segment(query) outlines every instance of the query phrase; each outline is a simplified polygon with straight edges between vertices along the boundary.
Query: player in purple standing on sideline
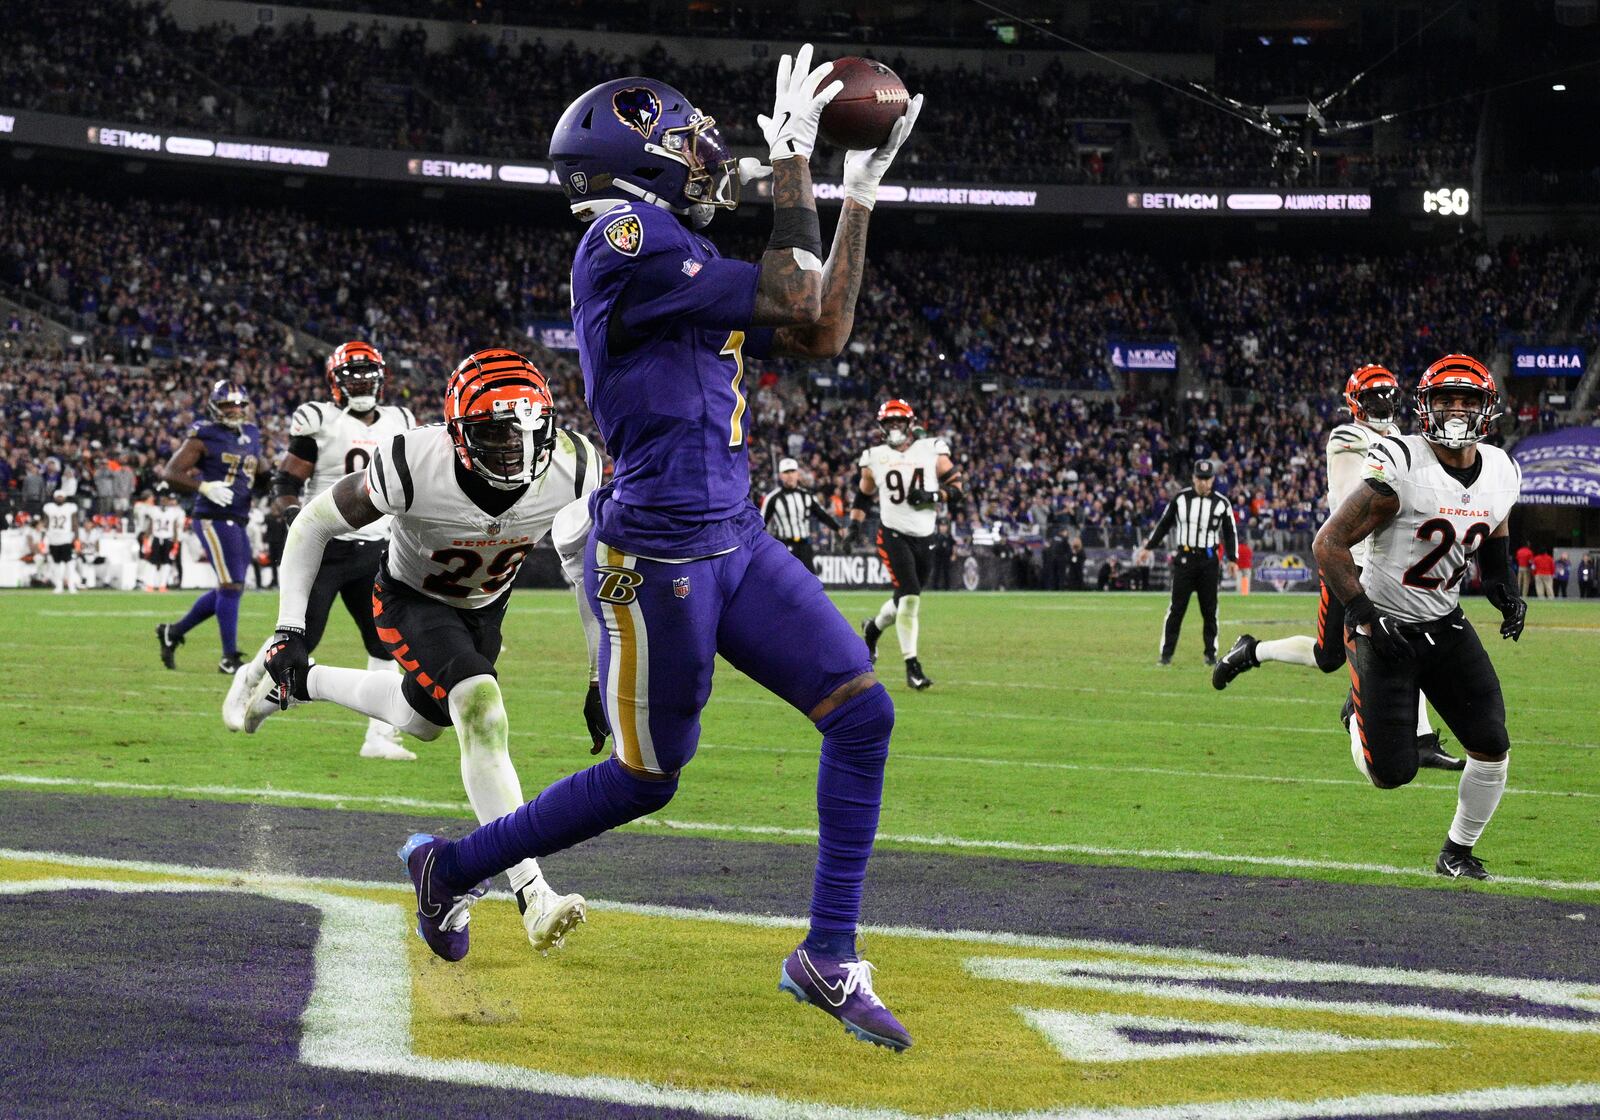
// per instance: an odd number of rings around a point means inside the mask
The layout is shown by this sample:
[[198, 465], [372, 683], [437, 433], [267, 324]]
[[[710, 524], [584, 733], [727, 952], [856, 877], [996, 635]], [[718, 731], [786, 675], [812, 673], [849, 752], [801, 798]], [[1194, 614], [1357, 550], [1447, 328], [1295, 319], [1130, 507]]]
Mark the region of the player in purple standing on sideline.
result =
[[[918, 96], [881, 147], [846, 157], [844, 205], [826, 262], [808, 167], [822, 110], [838, 91], [807, 46], [779, 61], [773, 115], [760, 118], [772, 164], [733, 159], [711, 119], [671, 86], [642, 77], [600, 84], [573, 102], [556, 126], [549, 153], [577, 218], [589, 222], [573, 265], [573, 304], [588, 405], [615, 461], [614, 478], [589, 500], [593, 524], [585, 546], [585, 594], [602, 631], [598, 677], [616, 749], [608, 760], [556, 782], [524, 807], [454, 843], [419, 833], [402, 849], [418, 893], [419, 930], [440, 955], [456, 960], [467, 951], [467, 910], [481, 881], [526, 857], [551, 854], [658, 810], [670, 801], [694, 752], [718, 654], [809, 717], [823, 735], [818, 780], [819, 847], [808, 936], [780, 967], [780, 988], [823, 1009], [861, 1039], [902, 1051], [912, 1038], [872, 990], [871, 964], [859, 958], [855, 943], [865, 871], [875, 837], [894, 710], [857, 632], [828, 600], [818, 579], [768, 534], [750, 496], [743, 366], [747, 356], [837, 356], [849, 339], [863, 270], [868, 222], [879, 183], [921, 111]], [[742, 183], [770, 173], [775, 214], [772, 237], [759, 264], [726, 260], [700, 232], [719, 209], [734, 209]]]
[[191, 514], [194, 528], [216, 576], [217, 587], [200, 596], [181, 620], [155, 627], [162, 661], [168, 669], [175, 669], [175, 651], [192, 628], [215, 615], [220, 630], [222, 649], [219, 671], [232, 674], [244, 663], [237, 642], [238, 613], [251, 552], [247, 530], [252, 489], [258, 473], [267, 468], [259, 428], [248, 420], [249, 398], [243, 387], [224, 379], [215, 383], [206, 401], [207, 419], [195, 421], [164, 469], [163, 478], [174, 490], [196, 494]]

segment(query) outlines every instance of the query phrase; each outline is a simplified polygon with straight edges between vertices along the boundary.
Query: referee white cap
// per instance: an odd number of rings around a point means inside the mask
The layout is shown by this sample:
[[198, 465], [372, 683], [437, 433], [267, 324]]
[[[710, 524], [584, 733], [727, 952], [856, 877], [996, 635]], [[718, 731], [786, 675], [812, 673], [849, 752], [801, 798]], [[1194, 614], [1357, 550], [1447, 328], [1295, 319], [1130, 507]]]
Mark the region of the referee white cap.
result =
[[799, 464], [793, 457], [785, 457], [780, 459], [778, 466], [779, 473], [790, 471], [799, 471]]

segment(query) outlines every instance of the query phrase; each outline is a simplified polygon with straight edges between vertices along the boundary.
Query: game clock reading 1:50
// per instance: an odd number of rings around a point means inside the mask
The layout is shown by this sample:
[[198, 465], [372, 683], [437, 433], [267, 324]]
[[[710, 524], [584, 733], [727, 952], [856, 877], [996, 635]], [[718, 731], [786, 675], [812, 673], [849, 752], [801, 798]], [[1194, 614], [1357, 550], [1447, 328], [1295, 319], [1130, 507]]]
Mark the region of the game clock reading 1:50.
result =
[[1443, 216], [1466, 216], [1470, 209], [1470, 194], [1466, 188], [1440, 188], [1423, 192], [1423, 209], [1425, 213]]

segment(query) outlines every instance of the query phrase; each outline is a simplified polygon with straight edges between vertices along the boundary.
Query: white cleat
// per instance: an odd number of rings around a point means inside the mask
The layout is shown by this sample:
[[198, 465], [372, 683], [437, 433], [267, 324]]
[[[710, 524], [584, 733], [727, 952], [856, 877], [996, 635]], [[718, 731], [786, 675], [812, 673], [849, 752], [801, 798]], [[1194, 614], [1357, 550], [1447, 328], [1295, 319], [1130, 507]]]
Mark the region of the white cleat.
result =
[[[247, 734], [254, 734], [265, 720], [281, 710], [278, 699], [278, 687], [269, 674], [263, 672], [261, 678], [250, 694], [245, 715], [241, 729]], [[289, 703], [292, 708], [308, 702], [295, 699], [291, 697]]]
[[[254, 727], [246, 728], [253, 694], [267, 674], [263, 657], [259, 654], [248, 662], [232, 676], [229, 688], [222, 707], [222, 718], [225, 725], [230, 731], [236, 732], [249, 730], [253, 734]], [[259, 726], [259, 718], [253, 726]]]
[[413, 761], [417, 758], [416, 754], [402, 745], [401, 733], [392, 727], [389, 734], [384, 734], [370, 727], [359, 753], [360, 757], [396, 761]]
[[587, 904], [583, 896], [576, 894], [559, 896], [548, 892], [539, 897], [537, 911], [532, 905], [521, 915], [531, 946], [541, 954], [547, 954], [550, 949], [563, 947], [564, 938], [576, 925], [586, 922]]

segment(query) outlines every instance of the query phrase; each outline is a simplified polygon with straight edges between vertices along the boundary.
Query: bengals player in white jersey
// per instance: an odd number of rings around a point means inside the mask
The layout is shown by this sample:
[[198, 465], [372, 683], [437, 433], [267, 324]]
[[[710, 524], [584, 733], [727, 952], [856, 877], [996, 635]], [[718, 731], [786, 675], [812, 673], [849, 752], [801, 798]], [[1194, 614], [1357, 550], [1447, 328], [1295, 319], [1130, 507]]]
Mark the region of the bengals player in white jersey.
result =
[[[366, 469], [378, 447], [386, 444], [397, 434], [416, 426], [411, 409], [381, 404], [387, 369], [379, 350], [360, 340], [340, 344], [325, 363], [331, 402], [305, 401], [292, 414], [289, 445], [278, 461], [273, 486], [273, 510], [292, 523], [305, 501], [313, 500], [349, 473]], [[393, 672], [393, 661], [374, 629], [370, 603], [373, 584], [388, 535], [387, 517], [337, 537], [324, 552], [307, 606], [306, 637], [308, 652], [320, 644], [334, 599], [342, 599], [360, 632], [367, 654], [367, 669]], [[263, 677], [265, 646], [243, 670], [235, 676], [223, 705], [224, 723], [232, 730], [242, 730], [250, 694]], [[361, 757], [411, 761], [417, 756], [401, 744], [398, 729], [383, 721], [371, 719], [359, 752]]]
[[[1344, 604], [1354, 715], [1351, 727], [1352, 756], [1358, 769], [1380, 789], [1408, 784], [1418, 769], [1413, 722], [1420, 690], [1459, 738], [1468, 755], [1459, 786], [1458, 807], [1434, 868], [1449, 877], [1490, 878], [1473, 849], [1498, 805], [1506, 785], [1509, 744], [1500, 681], [1474, 629], [1459, 607], [1459, 590], [1474, 556], [1479, 561], [1486, 598], [1502, 613], [1501, 637], [1517, 640], [1522, 634], [1527, 607], [1514, 588], [1509, 554], [1508, 517], [1520, 494], [1521, 468], [1500, 448], [1481, 444], [1498, 412], [1499, 395], [1492, 374], [1477, 359], [1453, 353], [1427, 367], [1416, 392], [1417, 434], [1375, 440], [1363, 462], [1362, 481], [1318, 533], [1314, 551], [1329, 589]], [[1371, 538], [1369, 561], [1358, 569], [1352, 549]]]
[[878, 553], [889, 572], [894, 593], [874, 617], [862, 623], [863, 636], [874, 661], [882, 632], [894, 626], [904, 658], [908, 685], [919, 691], [932, 685], [917, 656], [921, 589], [931, 576], [938, 501], [945, 501], [955, 510], [962, 498], [961, 479], [945, 440], [919, 435], [916, 413], [905, 400], [892, 399], [882, 404], [877, 415], [885, 440], [865, 450], [858, 461], [861, 470], [850, 530], [852, 537], [877, 498], [880, 526], [876, 541]]
[[[1335, 511], [1361, 483], [1362, 464], [1372, 443], [1381, 437], [1400, 435], [1397, 419], [1405, 397], [1394, 374], [1383, 366], [1368, 364], [1356, 369], [1347, 379], [1343, 397], [1353, 421], [1338, 424], [1330, 431], [1326, 451], [1329, 512]], [[1214, 688], [1224, 690], [1238, 675], [1271, 661], [1314, 667], [1327, 674], [1345, 666], [1344, 617], [1341, 601], [1330, 593], [1326, 581], [1320, 580], [1316, 636], [1299, 635], [1263, 641], [1244, 633], [1215, 666], [1212, 677]], [[1420, 766], [1457, 771], [1465, 767], [1465, 761], [1446, 753], [1429, 721], [1426, 699], [1419, 697], [1416, 734]], [[1371, 541], [1361, 541], [1351, 550], [1358, 570], [1367, 562]], [[1347, 726], [1353, 714], [1353, 704], [1348, 700], [1342, 717]]]
[[[521, 786], [508, 754], [509, 727], [495, 668], [511, 587], [526, 556], [549, 531], [559, 511], [597, 489], [600, 463], [585, 436], [558, 428], [546, 379], [528, 359], [510, 350], [494, 348], [474, 352], [452, 372], [444, 398], [445, 422], [401, 432], [373, 453], [370, 467], [346, 475], [306, 506], [291, 527], [280, 566], [280, 615], [261, 681], [251, 697], [245, 730], [253, 732], [273, 711], [313, 700], [330, 701], [392, 724], [423, 741], [433, 741], [451, 724], [457, 730], [465, 789], [480, 823], [495, 820], [524, 806]], [[390, 541], [369, 599], [377, 633], [405, 674], [338, 668], [311, 663], [306, 638], [308, 602], [324, 551], [332, 540], [391, 517]], [[508, 872], [532, 944], [541, 951], [554, 947], [586, 913], [581, 895], [558, 895], [547, 886], [535, 861], [527, 858]]]

